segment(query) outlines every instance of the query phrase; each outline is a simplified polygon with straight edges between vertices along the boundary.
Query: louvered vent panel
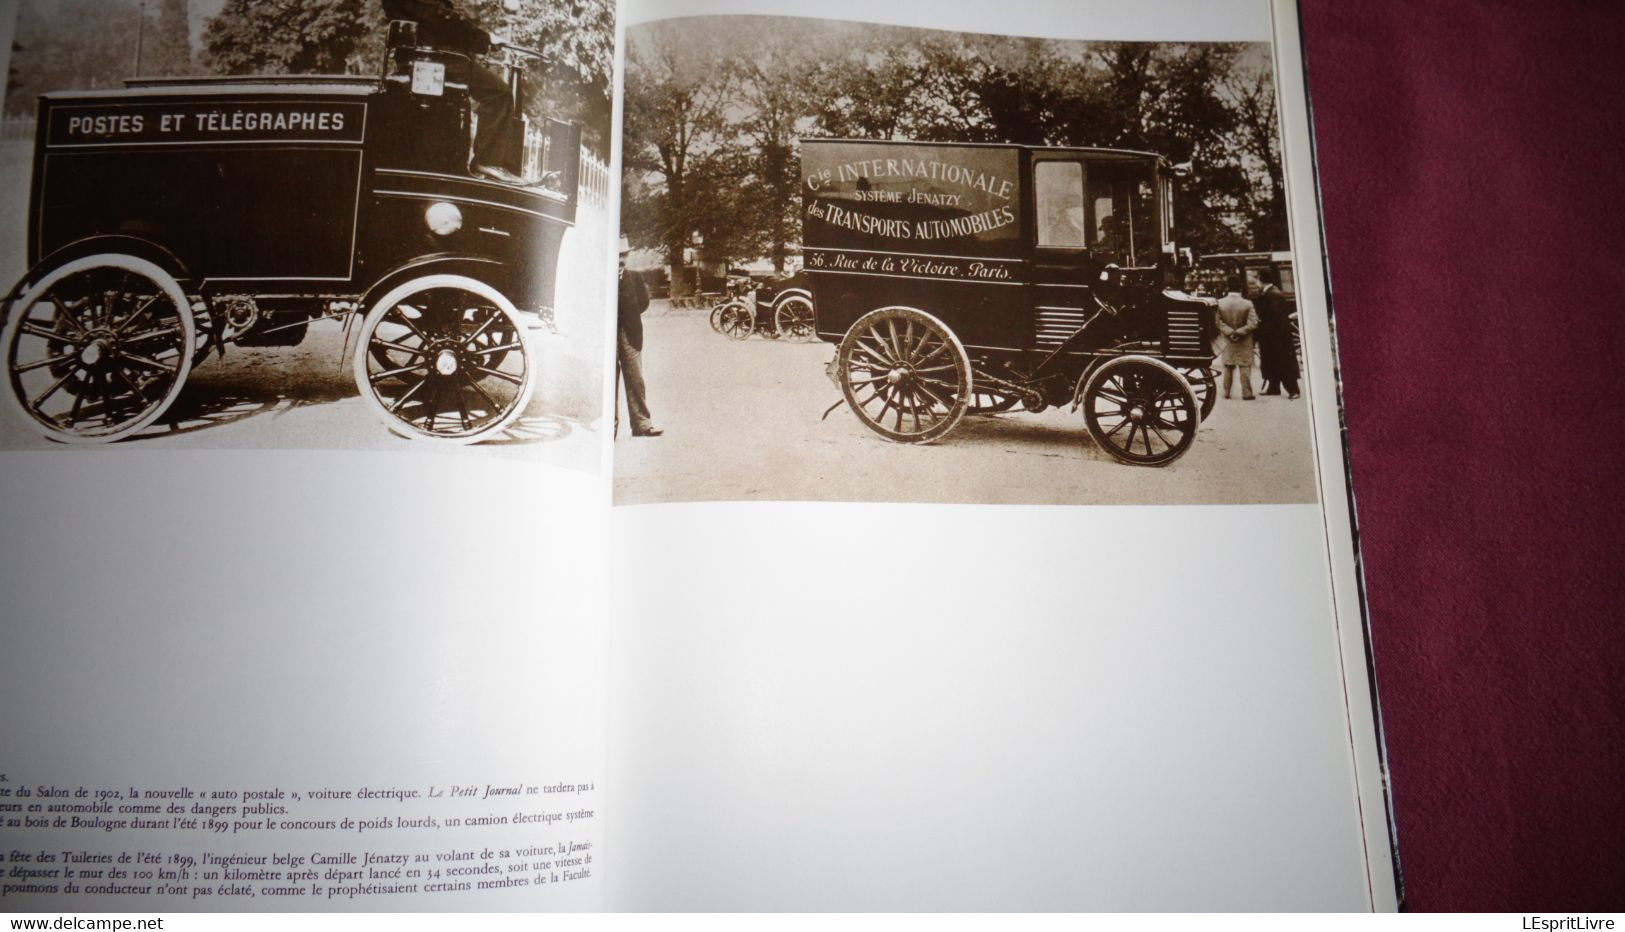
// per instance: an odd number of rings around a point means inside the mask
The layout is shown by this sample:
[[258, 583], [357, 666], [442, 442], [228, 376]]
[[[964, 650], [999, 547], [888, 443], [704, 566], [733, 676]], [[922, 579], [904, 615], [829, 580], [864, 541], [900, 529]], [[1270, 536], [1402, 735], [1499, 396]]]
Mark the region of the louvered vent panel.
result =
[[1036, 330], [1036, 344], [1043, 348], [1053, 348], [1058, 346], [1083, 326], [1086, 316], [1084, 308], [1040, 307], [1038, 311]]
[[1200, 316], [1201, 308], [1181, 306], [1169, 311], [1167, 319], [1167, 327], [1166, 354], [1172, 356], [1207, 355], [1211, 350], [1205, 346], [1202, 337]]

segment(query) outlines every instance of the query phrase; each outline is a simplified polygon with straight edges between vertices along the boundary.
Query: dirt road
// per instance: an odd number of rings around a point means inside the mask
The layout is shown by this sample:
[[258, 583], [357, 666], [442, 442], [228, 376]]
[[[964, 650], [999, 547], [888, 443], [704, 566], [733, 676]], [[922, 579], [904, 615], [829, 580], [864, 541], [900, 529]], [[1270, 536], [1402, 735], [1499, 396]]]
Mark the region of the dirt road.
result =
[[[323, 449], [426, 451], [429, 447], [394, 435], [368, 408], [357, 393], [348, 353], [340, 354], [344, 331], [338, 320], [313, 324], [303, 344], [295, 347], [258, 348], [230, 347], [222, 359], [214, 355], [197, 365], [170, 410], [155, 425], [113, 446], [120, 449], [200, 448]], [[488, 455], [519, 457], [587, 471], [597, 469], [600, 442], [596, 423], [557, 414], [540, 389], [523, 416], [503, 435], [466, 449]], [[62, 445], [32, 433], [9, 410], [0, 419], [0, 449], [65, 449]]]
[[801, 500], [1115, 504], [1300, 503], [1316, 500], [1307, 399], [1263, 398], [1248, 402], [1221, 399], [1187, 455], [1165, 468], [1122, 465], [1091, 443], [1080, 414], [1063, 410], [967, 418], [943, 441], [918, 446], [889, 443], [863, 426], [843, 404], [821, 421], [819, 416], [841, 397], [823, 371], [834, 350], [828, 343], [790, 344], [755, 337], [736, 343], [712, 332], [702, 311], [675, 311], [658, 301], [647, 313], [644, 364], [655, 422], [666, 434], [657, 438], [630, 438], [623, 427], [614, 449], [617, 503], [720, 500]]

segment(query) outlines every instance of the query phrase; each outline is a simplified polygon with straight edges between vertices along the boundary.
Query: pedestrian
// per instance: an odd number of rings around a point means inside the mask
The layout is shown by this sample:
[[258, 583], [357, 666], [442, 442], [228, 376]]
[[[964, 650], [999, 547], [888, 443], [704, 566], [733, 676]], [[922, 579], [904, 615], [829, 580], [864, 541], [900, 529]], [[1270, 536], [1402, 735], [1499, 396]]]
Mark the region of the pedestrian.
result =
[[1263, 386], [1262, 395], [1280, 395], [1284, 389], [1289, 399], [1299, 398], [1299, 369], [1289, 300], [1279, 286], [1279, 273], [1273, 268], [1265, 268], [1259, 276], [1264, 289], [1253, 300], [1260, 320], [1256, 335]]
[[1224, 369], [1223, 386], [1224, 398], [1231, 398], [1235, 370], [1239, 368], [1244, 400], [1254, 400], [1254, 394], [1251, 379], [1251, 372], [1254, 354], [1254, 333], [1259, 327], [1259, 316], [1253, 304], [1242, 295], [1243, 277], [1238, 274], [1231, 279], [1229, 293], [1219, 299], [1217, 310], [1217, 325], [1220, 332], [1220, 356]]
[[641, 316], [651, 303], [647, 288], [640, 275], [628, 271], [626, 267], [630, 246], [625, 236], [620, 238], [618, 270], [618, 304], [617, 367], [626, 398], [626, 405], [633, 437], [658, 437], [664, 432], [653, 426], [647, 402], [647, 391], [641, 368], [641, 355], [644, 334]]
[[449, 0], [382, 0], [384, 15], [391, 20], [411, 21], [417, 25], [417, 42], [424, 46], [466, 56], [467, 68], [454, 67], [447, 79], [463, 78], [476, 105], [478, 117], [469, 172], [509, 184], [524, 185], [526, 181], [514, 173], [522, 161], [523, 129], [515, 110], [512, 92], [506, 80], [478, 63], [477, 57], [488, 53], [493, 43], [492, 36]]

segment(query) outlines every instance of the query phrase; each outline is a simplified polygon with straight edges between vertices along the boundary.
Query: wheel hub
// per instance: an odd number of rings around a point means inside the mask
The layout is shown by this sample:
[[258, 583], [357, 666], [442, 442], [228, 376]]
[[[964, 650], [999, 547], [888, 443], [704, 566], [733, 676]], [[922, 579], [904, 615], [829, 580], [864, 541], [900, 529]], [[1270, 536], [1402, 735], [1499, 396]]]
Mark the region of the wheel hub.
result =
[[910, 370], [906, 367], [897, 367], [888, 372], [886, 377], [888, 384], [896, 385], [908, 378], [911, 374]]
[[105, 335], [94, 335], [80, 348], [79, 357], [80, 364], [85, 367], [94, 367], [113, 354], [115, 350], [115, 343], [111, 338]]
[[1126, 412], [1128, 418], [1136, 423], [1143, 423], [1147, 418], [1147, 411], [1143, 405], [1137, 403], [1129, 406]]
[[437, 373], [448, 377], [456, 374], [459, 369], [459, 361], [456, 354], [449, 349], [442, 349], [435, 356], [434, 366]]

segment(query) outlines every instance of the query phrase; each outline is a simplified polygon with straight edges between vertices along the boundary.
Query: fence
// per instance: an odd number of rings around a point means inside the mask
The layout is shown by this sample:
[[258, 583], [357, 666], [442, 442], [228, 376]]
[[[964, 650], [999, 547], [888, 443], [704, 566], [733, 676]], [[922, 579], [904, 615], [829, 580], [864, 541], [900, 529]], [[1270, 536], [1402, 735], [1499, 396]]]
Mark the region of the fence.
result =
[[[578, 185], [580, 199], [600, 207], [607, 205], [610, 182], [609, 167], [584, 147], [580, 151], [580, 166]], [[527, 178], [539, 178], [540, 166], [544, 164], [545, 136], [540, 127], [527, 127], [524, 156], [524, 173]], [[31, 141], [35, 134], [35, 116], [0, 118], [0, 141]]]
[[581, 164], [579, 180], [579, 193], [581, 199], [600, 207], [607, 205], [611, 177], [609, 167], [583, 147], [581, 155]]
[[[584, 147], [581, 147], [578, 180], [578, 195], [580, 199], [598, 206], [606, 206], [609, 188], [609, 168]], [[527, 125], [526, 130], [521, 174], [527, 179], [534, 180], [540, 178], [542, 166], [548, 163], [548, 138], [541, 126]]]

